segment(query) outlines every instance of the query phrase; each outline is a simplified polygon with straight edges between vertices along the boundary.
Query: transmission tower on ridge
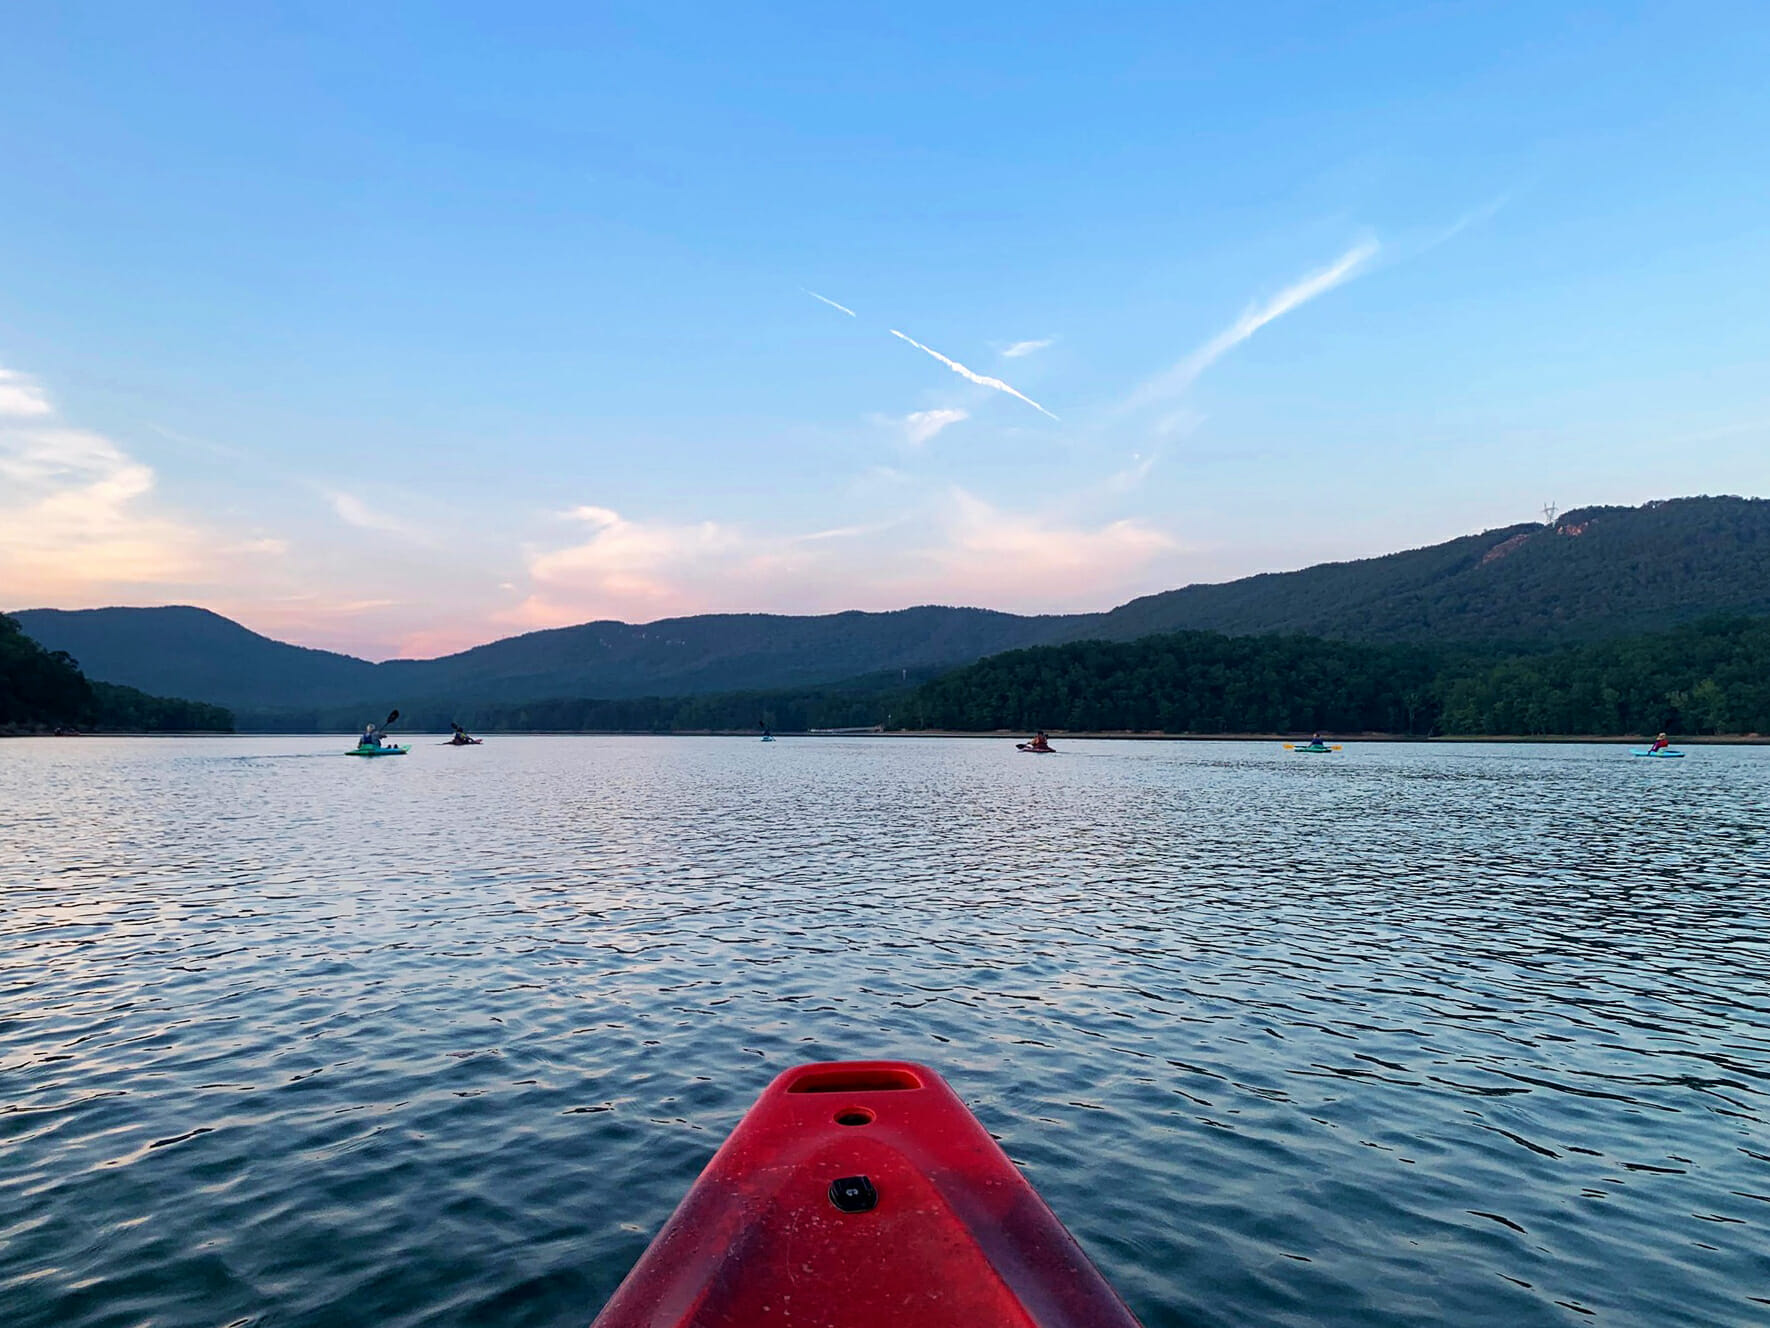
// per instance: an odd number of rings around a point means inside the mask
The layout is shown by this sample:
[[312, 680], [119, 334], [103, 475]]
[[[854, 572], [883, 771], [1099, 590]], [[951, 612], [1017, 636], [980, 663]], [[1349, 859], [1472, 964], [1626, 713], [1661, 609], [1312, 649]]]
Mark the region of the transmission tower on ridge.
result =
[[1551, 502], [1545, 504], [1541, 510], [1544, 518], [1545, 525], [1553, 525], [1559, 509], [1555, 503]]

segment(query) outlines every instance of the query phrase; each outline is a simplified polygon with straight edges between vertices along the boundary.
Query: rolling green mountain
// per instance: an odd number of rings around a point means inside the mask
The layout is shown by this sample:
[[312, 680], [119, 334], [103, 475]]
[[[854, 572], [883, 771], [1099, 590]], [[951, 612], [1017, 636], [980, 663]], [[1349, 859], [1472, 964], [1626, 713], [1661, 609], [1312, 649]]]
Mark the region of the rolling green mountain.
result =
[[180, 692], [240, 710], [315, 710], [366, 703], [384, 713], [390, 705], [503, 703], [576, 696], [618, 699], [804, 686], [886, 672], [925, 676], [1005, 649], [1060, 638], [1071, 618], [1014, 616], [985, 610], [925, 607], [886, 613], [842, 613], [824, 616], [710, 615], [632, 625], [607, 621], [525, 634], [433, 660], [377, 663], [277, 642], [205, 609], [170, 607], [153, 609], [27, 610], [13, 615], [44, 646], [71, 654], [91, 676], [150, 690]]
[[1494, 642], [1537, 648], [1630, 635], [1723, 612], [1770, 613], [1770, 500], [1704, 497], [1569, 512], [1552, 525], [1511, 526], [1387, 556], [1174, 590], [1132, 601], [1108, 613], [1027, 617], [978, 609], [925, 606], [888, 613], [851, 612], [811, 617], [753, 614], [705, 615], [634, 625], [606, 621], [526, 634], [434, 660], [369, 661], [278, 643], [201, 608], [29, 610], [15, 615], [28, 633], [51, 649], [67, 651], [95, 679], [252, 710], [310, 711], [346, 707], [510, 705], [552, 698], [629, 699], [817, 687], [871, 674], [913, 675], [954, 668], [1003, 651], [1087, 639], [1130, 640], [1157, 633], [1206, 630], [1232, 635], [1296, 633], [1366, 642]]
[[187, 696], [230, 707], [354, 700], [376, 692], [377, 665], [350, 656], [285, 644], [255, 633], [229, 619], [199, 607], [172, 606], [153, 608], [111, 608], [73, 611], [34, 609], [11, 614], [24, 631], [47, 648], [68, 654], [89, 677], [158, 694]]
[[1388, 556], [1175, 590], [1135, 600], [1101, 617], [1099, 636], [1120, 641], [1175, 630], [1208, 630], [1234, 635], [1298, 632], [1363, 641], [1483, 641], [1558, 643], [1648, 632], [1722, 612], [1770, 613], [1770, 500], [1702, 496], [1651, 503], [1639, 508], [1597, 507], [1568, 512], [1551, 525], [1517, 525]]
[[381, 666], [380, 685], [388, 695], [469, 698], [502, 703], [561, 696], [590, 696], [613, 699], [796, 687], [885, 672], [919, 672], [949, 668], [1004, 649], [1062, 638], [1068, 620], [1061, 617], [1028, 617], [977, 609], [925, 606], [884, 613], [849, 612], [810, 617], [754, 614], [703, 615], [636, 625], [605, 621], [526, 634], [432, 661], [391, 661]]
[[226, 710], [209, 705], [148, 695], [133, 688], [90, 682], [64, 653], [48, 651], [25, 634], [10, 617], [0, 614], [0, 733], [27, 733], [63, 729], [95, 728], [123, 732], [231, 731], [232, 719]]

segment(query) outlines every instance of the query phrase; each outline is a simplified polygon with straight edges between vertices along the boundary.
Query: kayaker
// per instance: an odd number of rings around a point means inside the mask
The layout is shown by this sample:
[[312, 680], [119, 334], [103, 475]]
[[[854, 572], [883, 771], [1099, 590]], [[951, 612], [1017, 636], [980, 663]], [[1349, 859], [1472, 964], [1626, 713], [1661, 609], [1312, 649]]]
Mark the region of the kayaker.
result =
[[1312, 736], [1308, 745], [1312, 748], [1319, 749], [1325, 745], [1323, 737], [1319, 732], [1315, 732]]
[[1045, 751], [1051, 749], [1048, 738], [1044, 730], [1039, 730], [1028, 744], [1029, 749], [1037, 751]]
[[1668, 748], [1670, 745], [1669, 739], [1666, 733], [1662, 731], [1657, 736], [1650, 748], [1650, 752], [1656, 752]]
[[359, 745], [365, 747], [378, 747], [382, 745], [381, 735], [374, 725], [371, 723], [366, 725], [362, 736], [359, 741]]

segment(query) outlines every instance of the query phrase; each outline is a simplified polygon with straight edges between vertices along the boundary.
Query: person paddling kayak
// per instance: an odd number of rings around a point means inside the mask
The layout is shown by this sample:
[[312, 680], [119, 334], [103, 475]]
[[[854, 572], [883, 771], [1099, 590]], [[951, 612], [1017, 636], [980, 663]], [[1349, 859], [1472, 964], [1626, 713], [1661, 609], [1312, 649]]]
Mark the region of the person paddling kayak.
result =
[[1651, 745], [1649, 749], [1650, 752], [1657, 752], [1669, 748], [1671, 744], [1665, 731], [1661, 731]]
[[462, 746], [469, 745], [479, 745], [481, 741], [472, 737], [457, 723], [452, 722], [453, 734], [448, 745]]
[[381, 725], [370, 723], [366, 724], [355, 749], [349, 754], [361, 756], [404, 755], [407, 749], [387, 740], [385, 730], [399, 718], [400, 712], [395, 708]]
[[1050, 745], [1048, 738], [1044, 731], [1040, 729], [1032, 739], [1025, 743], [1017, 744], [1018, 748], [1023, 751], [1039, 753], [1046, 753], [1054, 750]]

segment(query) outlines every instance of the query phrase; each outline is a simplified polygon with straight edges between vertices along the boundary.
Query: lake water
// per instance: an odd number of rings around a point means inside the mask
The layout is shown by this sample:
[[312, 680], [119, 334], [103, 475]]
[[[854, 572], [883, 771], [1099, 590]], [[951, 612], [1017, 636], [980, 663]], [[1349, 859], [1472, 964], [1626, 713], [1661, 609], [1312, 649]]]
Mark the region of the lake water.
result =
[[584, 1328], [767, 1079], [803, 1059], [901, 1056], [937, 1067], [999, 1138], [1146, 1325], [1764, 1325], [1770, 1309], [1770, 749], [1695, 748], [1684, 762], [1633, 761], [1617, 746], [1360, 746], [1333, 757], [1293, 757], [1272, 744], [1070, 742], [1036, 760], [999, 741], [497, 738], [470, 750], [421, 739], [404, 760], [347, 760], [340, 738], [0, 742], [0, 1319], [13, 1328], [160, 1325], [557, 1325]]

